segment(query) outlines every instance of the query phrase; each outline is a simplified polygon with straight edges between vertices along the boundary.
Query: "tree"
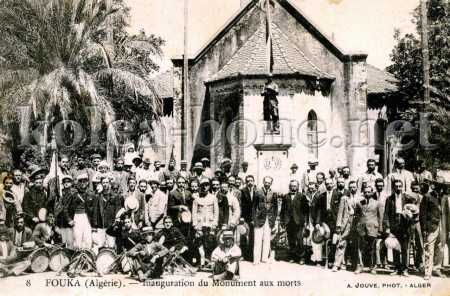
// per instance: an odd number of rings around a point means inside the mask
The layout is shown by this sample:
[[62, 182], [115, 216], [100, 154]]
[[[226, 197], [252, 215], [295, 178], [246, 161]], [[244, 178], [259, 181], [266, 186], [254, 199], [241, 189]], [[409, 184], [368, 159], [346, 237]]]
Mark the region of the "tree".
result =
[[[418, 130], [420, 126], [420, 112], [428, 112], [432, 121], [431, 132], [431, 139], [433, 143], [437, 144], [437, 148], [430, 153], [423, 147], [418, 147], [403, 152], [404, 155], [413, 159], [418, 158], [425, 159], [431, 165], [433, 160], [438, 163], [450, 162], [450, 154], [448, 153], [450, 145], [450, 26], [450, 3], [445, 0], [428, 0], [428, 36], [430, 63], [431, 103], [424, 106], [423, 63], [420, 35], [422, 28], [420, 18], [420, 6], [414, 12], [412, 21], [416, 26], [416, 32], [406, 34], [402, 37], [397, 31], [394, 37], [397, 43], [392, 52], [391, 57], [393, 64], [386, 69], [398, 79], [401, 98], [396, 104], [398, 109], [396, 115], [390, 120], [401, 119], [410, 121]], [[418, 132], [414, 140], [419, 141]]]
[[[90, 111], [87, 107], [95, 106], [100, 115], [104, 127], [114, 121], [119, 113], [122, 119], [135, 119], [134, 111], [143, 119], [151, 120], [156, 119], [161, 108], [161, 103], [148, 78], [149, 73], [159, 68], [153, 59], [160, 54], [163, 40], [152, 35], [148, 36], [143, 32], [137, 35], [131, 35], [126, 32], [127, 25], [128, 9], [122, 0], [112, 0], [112, 7], [108, 8], [105, 0], [0, 0], [0, 89], [2, 124], [10, 126], [11, 132], [16, 132], [19, 119], [14, 106], [26, 105], [32, 107], [31, 122], [46, 121], [51, 130], [60, 119], [70, 119], [78, 122], [84, 127], [89, 126]], [[108, 32], [112, 27], [113, 39], [108, 41]]]

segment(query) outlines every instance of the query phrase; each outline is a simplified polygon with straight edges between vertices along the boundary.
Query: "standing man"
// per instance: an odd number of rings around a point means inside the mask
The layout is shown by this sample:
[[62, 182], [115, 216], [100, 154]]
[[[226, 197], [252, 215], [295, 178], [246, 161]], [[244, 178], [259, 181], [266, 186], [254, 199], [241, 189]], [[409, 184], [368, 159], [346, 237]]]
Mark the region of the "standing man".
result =
[[239, 203], [236, 197], [230, 192], [228, 183], [225, 182], [221, 184], [221, 188], [217, 195], [218, 204], [219, 208], [219, 226], [225, 225], [232, 230], [238, 223], [241, 213]]
[[151, 192], [150, 199], [145, 203], [144, 210], [144, 220], [146, 226], [151, 226], [155, 230], [159, 230], [164, 228], [163, 221], [164, 217], [167, 215], [168, 199], [166, 194], [159, 190], [159, 181], [155, 179], [150, 180], [150, 184]]
[[256, 191], [253, 211], [254, 231], [254, 244], [253, 261], [255, 265], [261, 263], [267, 263], [269, 259], [271, 236], [271, 229], [274, 227], [277, 213], [277, 201], [276, 194], [271, 189], [273, 178], [269, 176], [263, 177], [263, 187], [259, 190]]
[[163, 173], [166, 181], [169, 179], [177, 180], [178, 182], [179, 172], [176, 168], [176, 163], [175, 159], [172, 158], [169, 160], [168, 167]]
[[349, 167], [347, 166], [345, 166], [342, 168], [342, 172], [341, 176], [344, 180], [345, 188], [348, 189], [349, 189], [349, 183], [352, 181], [354, 181], [354, 179], [351, 175], [351, 172]]
[[201, 162], [203, 166], [204, 172], [204, 176], [210, 179], [212, 179], [214, 177], [214, 173], [212, 169], [210, 167], [210, 160], [207, 158], [205, 157], [201, 159]]
[[[355, 217], [357, 225], [356, 226], [358, 234], [358, 251], [362, 258], [367, 260], [366, 261], [372, 274], [376, 274], [375, 263], [376, 265], [375, 250], [375, 243], [379, 233], [380, 225], [382, 222], [379, 209], [379, 204], [377, 200], [373, 198], [372, 186], [368, 185], [363, 188], [363, 193], [364, 199], [361, 199], [360, 202], [356, 203], [355, 210]], [[362, 266], [358, 263], [355, 273], [357, 274], [362, 272]]]
[[424, 279], [429, 280], [432, 274], [442, 277], [443, 276], [440, 270], [440, 265], [442, 264], [440, 256], [440, 236], [442, 212], [440, 196], [443, 183], [438, 177], [432, 186], [432, 190], [424, 196], [420, 205], [420, 210], [419, 214], [420, 224], [424, 240], [424, 255], [425, 263], [424, 261], [425, 272]]
[[316, 182], [317, 175], [317, 171], [316, 168], [319, 162], [317, 162], [319, 161], [315, 159], [313, 160], [308, 161], [308, 165], [309, 167], [303, 175], [302, 177], [301, 184], [303, 192], [306, 192], [308, 189], [308, 184], [311, 182]]
[[[339, 207], [340, 201], [342, 197], [341, 192], [337, 190], [333, 190], [333, 181], [330, 179], [325, 179], [325, 185], [326, 191], [320, 194], [315, 204], [314, 223], [316, 229], [319, 229], [321, 224], [325, 223], [329, 227], [331, 235], [332, 234], [336, 233], [336, 223]], [[331, 244], [330, 249], [329, 256], [329, 260], [332, 264], [334, 261], [336, 246], [335, 244]]]
[[171, 216], [173, 222], [175, 226], [177, 226], [186, 238], [190, 240], [191, 234], [191, 228], [192, 222], [183, 222], [181, 218], [182, 211], [191, 214], [193, 200], [192, 195], [187, 189], [187, 181], [182, 177], [178, 177], [177, 182], [177, 188], [169, 193], [168, 200], [168, 215]]
[[362, 192], [363, 185], [364, 186], [371, 186], [373, 189], [375, 186], [375, 182], [377, 179], [381, 179], [383, 178], [381, 174], [380, 173], [376, 171], [376, 163], [374, 159], [368, 159], [367, 162], [367, 171], [359, 177], [357, 181], [358, 191]]
[[13, 183], [11, 189], [11, 190], [15, 195], [19, 204], [22, 205], [23, 200], [26, 189], [26, 183], [23, 177], [23, 174], [21, 170], [17, 169], [16, 169], [14, 170], [13, 171], [13, 180], [12, 178]]
[[[384, 219], [385, 205], [386, 201], [388, 197], [385, 190], [384, 181], [382, 178], [378, 178], [375, 182], [375, 187], [374, 198], [378, 201], [380, 214], [380, 218]], [[376, 246], [376, 250], [377, 264], [383, 267], [387, 262], [387, 249], [384, 242], [383, 237], [377, 240]], [[381, 222], [379, 232], [384, 233], [383, 224]]]
[[255, 181], [253, 175], [247, 175], [245, 181], [246, 185], [241, 191], [241, 216], [248, 225], [249, 227], [249, 243], [247, 247], [241, 246], [243, 254], [245, 260], [253, 261], [254, 232], [253, 209], [255, 206], [255, 197], [254, 199], [256, 189], [255, 186]]
[[143, 159], [143, 163], [142, 168], [138, 168], [136, 171], [136, 178], [138, 181], [142, 180], [146, 180], [147, 182], [151, 179], [153, 178], [154, 173], [152, 169], [150, 168], [151, 162], [150, 158], [146, 157]]
[[410, 191], [412, 181], [414, 181], [414, 177], [412, 173], [409, 171], [405, 169], [405, 160], [402, 158], [397, 158], [394, 163], [395, 167], [395, 168], [392, 173], [388, 175], [387, 180], [387, 191], [389, 195], [393, 193], [395, 191], [394, 188], [394, 182], [397, 180], [401, 180], [403, 186], [402, 188], [402, 192], [407, 193], [412, 192]]
[[191, 179], [191, 175], [189, 171], [187, 171], [187, 161], [185, 160], [181, 160], [180, 164], [180, 168], [179, 175], [186, 179], [185, 180], [189, 181]]
[[89, 178], [88, 174], [80, 174], [77, 178], [77, 185], [78, 189], [70, 205], [70, 207], [74, 209], [73, 223], [74, 247], [78, 249], [90, 249], [92, 245], [92, 232], [91, 225], [89, 219], [90, 215], [89, 211], [91, 210], [90, 206], [92, 205], [94, 199], [94, 195], [93, 191], [89, 189]]
[[246, 180], [245, 179], [248, 174], [248, 165], [249, 165], [247, 161], [243, 161], [241, 164], [241, 170], [238, 174], [238, 178], [241, 178], [242, 180]]
[[14, 184], [13, 178], [6, 176], [3, 180], [3, 188], [0, 192], [0, 195], [13, 195], [12, 200], [0, 198], [3, 203], [4, 213], [4, 222], [7, 227], [14, 227], [15, 219], [16, 215], [22, 211], [22, 207], [20, 202], [17, 196], [12, 191]]
[[232, 166], [232, 162], [231, 159], [227, 158], [225, 158], [222, 160], [221, 167], [223, 173], [222, 177], [221, 182], [226, 182], [228, 179], [232, 174], [231, 170]]
[[36, 171], [36, 172], [31, 174], [30, 178], [34, 185], [31, 187], [29, 191], [25, 193], [22, 207], [25, 215], [25, 225], [31, 229], [39, 222], [38, 213], [41, 208], [47, 208], [47, 194], [43, 186], [44, 176]]
[[197, 180], [199, 183], [202, 178], [206, 178], [208, 177], [204, 176], [204, 170], [203, 166], [201, 162], [196, 162], [193, 167], [192, 169], [193, 173], [191, 177], [191, 178]]
[[241, 192], [238, 187], [236, 183], [237, 180], [235, 176], [234, 177], [233, 175], [228, 178], [228, 182], [230, 194], [231, 194], [236, 198], [239, 203], [239, 206], [241, 203]]
[[78, 192], [73, 186], [73, 178], [69, 175], [65, 175], [61, 177], [63, 189], [62, 190], [62, 195], [60, 199], [56, 201], [55, 209], [56, 223], [57, 226], [60, 230], [62, 238], [62, 242], [69, 248], [72, 248], [74, 245], [74, 235], [73, 231], [75, 210], [74, 205], [74, 201], [77, 196]]
[[100, 193], [95, 195], [92, 204], [92, 234], [93, 248], [96, 254], [101, 247], [115, 248], [115, 238], [106, 234], [106, 229], [113, 224], [116, 218], [116, 214], [121, 207], [121, 198], [112, 192], [109, 178], [105, 177], [100, 181], [103, 189]]
[[291, 171], [289, 175], [289, 180], [295, 180], [299, 181], [301, 178], [301, 177], [298, 171], [298, 165], [295, 163], [293, 163], [290, 168]]
[[305, 196], [299, 192], [299, 181], [295, 180], [291, 180], [289, 186], [289, 192], [282, 201], [281, 220], [284, 224], [286, 228], [287, 236], [290, 252], [290, 262], [299, 262], [302, 266], [304, 263], [303, 233], [307, 219], [309, 218], [309, 205]]
[[115, 182], [119, 184], [121, 189], [122, 194], [123, 193], [127, 192], [128, 186], [129, 173], [124, 170], [124, 160], [120, 158], [116, 160], [116, 162], [114, 170], [112, 174], [114, 177]]
[[433, 180], [433, 177], [430, 171], [426, 170], [425, 162], [423, 160], [419, 160], [415, 174], [414, 172], [414, 177], [416, 181], [420, 184], [430, 180]]
[[392, 274], [401, 274], [405, 276], [409, 276], [407, 268], [408, 264], [408, 256], [409, 232], [407, 231], [407, 222], [404, 216], [402, 215], [404, 206], [408, 197], [406, 195], [403, 191], [404, 185], [402, 180], [397, 179], [392, 182], [393, 186], [393, 192], [386, 201], [385, 208], [383, 226], [384, 231], [387, 235], [392, 233], [399, 241], [401, 248], [401, 254], [398, 250], [394, 250], [394, 258], [396, 271]]

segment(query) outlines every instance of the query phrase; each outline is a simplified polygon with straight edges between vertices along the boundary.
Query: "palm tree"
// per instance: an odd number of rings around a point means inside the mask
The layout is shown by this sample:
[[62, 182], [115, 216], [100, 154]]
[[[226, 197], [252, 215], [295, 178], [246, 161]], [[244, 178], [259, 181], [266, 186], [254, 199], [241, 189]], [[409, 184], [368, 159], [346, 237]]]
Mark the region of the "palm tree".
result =
[[14, 107], [23, 105], [31, 107], [31, 121], [45, 120], [50, 128], [60, 119], [69, 119], [88, 124], [89, 113], [85, 107], [96, 106], [104, 124], [108, 125], [115, 120], [116, 115], [138, 104], [145, 112], [143, 116], [149, 119], [157, 118], [161, 106], [161, 102], [146, 76], [149, 74], [148, 69], [137, 69], [132, 62], [132, 57], [128, 56], [128, 64], [126, 52], [133, 54], [133, 46], [139, 46], [141, 53], [148, 54], [147, 59], [151, 59], [156, 54], [161, 54], [160, 46], [163, 42], [157, 43], [151, 37], [141, 38], [124, 34], [120, 40], [114, 40], [114, 51], [108, 49], [106, 36], [109, 29], [110, 19], [123, 12], [121, 6], [108, 8], [104, 0], [0, 0], [0, 93], [3, 124], [17, 123], [19, 118]]

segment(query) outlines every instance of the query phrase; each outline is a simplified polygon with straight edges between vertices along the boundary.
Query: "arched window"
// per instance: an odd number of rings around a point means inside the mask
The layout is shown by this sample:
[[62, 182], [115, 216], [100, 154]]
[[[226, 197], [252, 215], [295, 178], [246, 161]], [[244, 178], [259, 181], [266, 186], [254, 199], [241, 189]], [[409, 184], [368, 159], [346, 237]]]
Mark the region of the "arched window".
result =
[[307, 132], [308, 154], [314, 158], [318, 158], [318, 133], [317, 120], [317, 116], [314, 110], [312, 110], [308, 113]]

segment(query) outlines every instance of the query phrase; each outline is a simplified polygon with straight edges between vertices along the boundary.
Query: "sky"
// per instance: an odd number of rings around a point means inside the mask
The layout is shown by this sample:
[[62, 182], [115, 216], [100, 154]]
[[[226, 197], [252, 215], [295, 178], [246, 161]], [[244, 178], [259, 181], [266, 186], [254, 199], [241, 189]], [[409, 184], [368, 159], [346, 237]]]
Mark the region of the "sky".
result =
[[[368, 54], [368, 63], [383, 69], [391, 63], [389, 56], [394, 45], [394, 29], [399, 29], [401, 33], [414, 32], [414, 26], [411, 22], [412, 12], [419, 4], [419, 0], [290, 0], [305, 13], [306, 17], [312, 21], [322, 33], [333, 38], [336, 44], [346, 52], [364, 52]], [[184, 0], [126, 0], [131, 9], [130, 31], [135, 32], [141, 29], [159, 36], [166, 40], [166, 44], [163, 49], [165, 58], [161, 61], [163, 69], [170, 67], [169, 59], [174, 56], [180, 56], [183, 51], [183, 30]], [[189, 45], [191, 53], [196, 53], [240, 8], [240, 0], [189, 0]]]

